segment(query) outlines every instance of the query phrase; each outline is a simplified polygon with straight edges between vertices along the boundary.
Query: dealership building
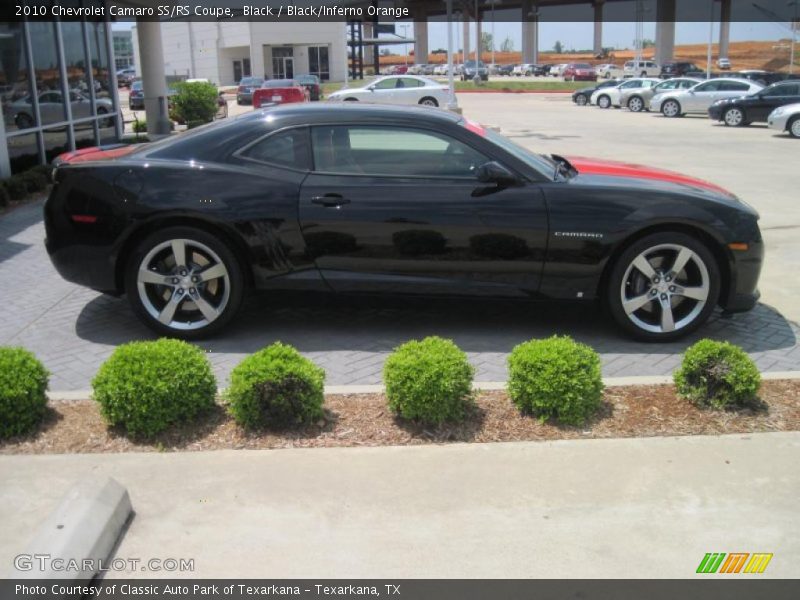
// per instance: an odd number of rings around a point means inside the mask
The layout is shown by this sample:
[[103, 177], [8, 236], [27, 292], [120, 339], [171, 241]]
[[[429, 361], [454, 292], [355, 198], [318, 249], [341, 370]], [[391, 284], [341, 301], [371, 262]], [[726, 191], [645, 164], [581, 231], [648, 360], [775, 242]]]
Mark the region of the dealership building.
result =
[[[216, 22], [162, 22], [160, 28], [164, 73], [167, 78], [204, 78], [218, 85], [233, 85], [246, 76], [266, 77], [271, 79], [290, 78], [303, 74], [314, 74], [324, 81], [331, 80], [336, 81], [345, 79], [345, 59], [346, 35], [345, 24], [340, 22], [268, 22], [220, 21]], [[134, 29], [134, 62], [140, 66], [141, 36], [136, 34], [136, 29], [142, 27], [140, 22]]]

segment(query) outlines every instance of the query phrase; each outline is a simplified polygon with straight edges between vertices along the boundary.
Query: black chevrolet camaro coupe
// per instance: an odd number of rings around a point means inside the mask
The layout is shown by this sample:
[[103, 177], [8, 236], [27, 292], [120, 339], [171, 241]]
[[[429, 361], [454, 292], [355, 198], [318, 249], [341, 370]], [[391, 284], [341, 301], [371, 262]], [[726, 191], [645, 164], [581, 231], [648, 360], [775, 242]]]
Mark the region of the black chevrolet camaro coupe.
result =
[[46, 246], [56, 268], [65, 279], [105, 292], [127, 295], [135, 312], [152, 328], [164, 335], [193, 338], [217, 331], [233, 318], [248, 288], [317, 291], [512, 297], [527, 299], [601, 299], [620, 326], [642, 340], [670, 340], [698, 328], [718, 304], [732, 312], [754, 307], [764, 249], [755, 211], [722, 188], [681, 174], [623, 163], [539, 155], [455, 114], [439, 110], [377, 106], [302, 104], [258, 111], [147, 145], [86, 149], [59, 157], [53, 176], [56, 183], [45, 206]]

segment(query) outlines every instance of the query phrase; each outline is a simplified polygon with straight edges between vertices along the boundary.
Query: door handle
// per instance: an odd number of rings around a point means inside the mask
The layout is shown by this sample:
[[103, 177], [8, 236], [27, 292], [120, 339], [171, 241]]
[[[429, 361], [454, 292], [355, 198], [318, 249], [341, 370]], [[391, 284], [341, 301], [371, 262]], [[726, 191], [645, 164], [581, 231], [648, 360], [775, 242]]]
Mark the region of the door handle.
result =
[[335, 207], [337, 208], [343, 205], [351, 203], [349, 199], [345, 198], [340, 194], [334, 193], [330, 193], [320, 196], [313, 196], [310, 201], [314, 204], [320, 205], [324, 207]]

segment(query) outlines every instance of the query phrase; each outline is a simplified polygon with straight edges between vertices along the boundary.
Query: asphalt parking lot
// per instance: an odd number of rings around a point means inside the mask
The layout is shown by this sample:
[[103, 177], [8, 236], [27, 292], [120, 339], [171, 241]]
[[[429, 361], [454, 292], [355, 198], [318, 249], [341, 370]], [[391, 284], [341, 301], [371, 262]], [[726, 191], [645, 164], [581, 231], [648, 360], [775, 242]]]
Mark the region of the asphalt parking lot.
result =
[[[486, 301], [356, 300], [254, 296], [248, 300], [240, 317], [221, 336], [203, 342], [222, 386], [231, 368], [247, 354], [278, 339], [292, 344], [327, 370], [329, 384], [379, 384], [383, 360], [394, 347], [408, 339], [434, 334], [453, 338], [468, 354], [477, 370], [476, 381], [504, 381], [506, 355], [517, 342], [563, 332], [594, 346], [601, 353], [605, 376], [669, 374], [679, 364], [681, 350], [701, 336], [729, 340], [746, 348], [763, 371], [800, 370], [798, 279], [793, 271], [799, 249], [800, 206], [795, 202], [800, 188], [799, 142], [759, 126], [733, 130], [701, 118], [665, 119], [659, 115], [573, 106], [566, 94], [459, 94], [459, 103], [467, 117], [498, 128], [517, 142], [542, 152], [626, 160], [679, 171], [724, 185], [760, 211], [767, 245], [767, 263], [762, 278], [762, 303], [752, 312], [724, 319], [718, 312], [699, 332], [680, 342], [657, 345], [637, 343], [622, 336], [597, 309], [561, 304], [536, 305]], [[117, 344], [153, 336], [132, 314], [125, 299], [106, 297], [62, 281], [51, 266], [42, 243], [41, 202], [21, 207], [0, 218], [0, 296], [4, 310], [0, 318], [0, 345], [22, 345], [37, 353], [51, 372], [51, 390], [87, 389], [96, 370]], [[250, 109], [230, 102], [231, 114]]]

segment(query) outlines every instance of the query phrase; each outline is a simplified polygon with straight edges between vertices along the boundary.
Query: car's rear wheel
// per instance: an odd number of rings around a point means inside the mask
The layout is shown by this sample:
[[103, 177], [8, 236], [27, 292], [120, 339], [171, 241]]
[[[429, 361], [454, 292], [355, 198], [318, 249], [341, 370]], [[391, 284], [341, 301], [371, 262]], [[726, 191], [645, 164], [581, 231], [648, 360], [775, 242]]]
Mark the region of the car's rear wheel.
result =
[[644, 103], [642, 98], [638, 96], [632, 96], [628, 101], [627, 107], [630, 111], [635, 112], [641, 112], [644, 108]]
[[15, 118], [15, 123], [19, 129], [27, 129], [33, 127], [34, 123], [33, 118], [29, 115], [25, 113], [18, 113]]
[[679, 117], [681, 114], [681, 109], [680, 104], [675, 100], [671, 99], [665, 101], [662, 105], [661, 110], [662, 114], [666, 117], [671, 118]]
[[737, 107], [733, 107], [726, 110], [723, 116], [723, 121], [726, 126], [733, 127], [745, 126], [747, 123], [745, 116], [744, 111]]
[[431, 97], [423, 97], [419, 102], [420, 105], [434, 107], [438, 107], [439, 105], [436, 99]]
[[358, 100], [357, 98], [351, 97], [347, 97], [349, 98], [345, 98], [344, 101], [349, 102], [357, 102]]
[[694, 331], [706, 321], [716, 305], [720, 288], [720, 275], [719, 268], [710, 250], [696, 238], [680, 232], [662, 232], [649, 235], [635, 242], [623, 251], [612, 268], [607, 288], [607, 301], [610, 312], [619, 325], [634, 337], [647, 341], [670, 341]]
[[202, 230], [188, 227], [172, 227], [150, 235], [139, 244], [128, 261], [125, 277], [125, 285], [128, 298], [136, 314], [151, 328], [160, 334], [187, 339], [194, 339], [213, 334], [230, 321], [238, 310], [243, 297], [244, 280], [241, 266], [232, 250], [216, 237]]
[[600, 108], [606, 109], [610, 108], [611, 104], [611, 101], [609, 96], [605, 95], [602, 95], [598, 97], [597, 104]]
[[792, 136], [796, 138], [800, 138], [800, 117], [795, 117], [791, 120], [787, 126], [787, 130], [790, 134]]
[[584, 94], [577, 94], [575, 98], [575, 103], [579, 106], [584, 106], [587, 104], [588, 100], [587, 96]]

